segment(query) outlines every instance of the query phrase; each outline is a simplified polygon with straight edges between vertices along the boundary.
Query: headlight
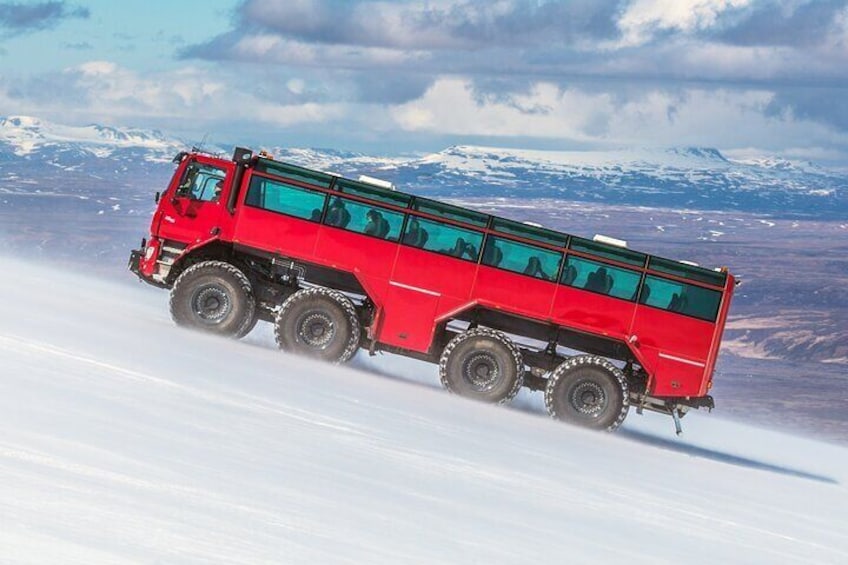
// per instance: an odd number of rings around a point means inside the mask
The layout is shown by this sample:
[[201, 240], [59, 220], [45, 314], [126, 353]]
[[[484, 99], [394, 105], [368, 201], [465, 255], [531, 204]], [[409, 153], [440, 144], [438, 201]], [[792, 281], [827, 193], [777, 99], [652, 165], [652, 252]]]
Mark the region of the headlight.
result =
[[148, 245], [145, 250], [144, 257], [146, 261], [149, 261], [153, 256], [155, 252], [155, 249], [153, 245]]

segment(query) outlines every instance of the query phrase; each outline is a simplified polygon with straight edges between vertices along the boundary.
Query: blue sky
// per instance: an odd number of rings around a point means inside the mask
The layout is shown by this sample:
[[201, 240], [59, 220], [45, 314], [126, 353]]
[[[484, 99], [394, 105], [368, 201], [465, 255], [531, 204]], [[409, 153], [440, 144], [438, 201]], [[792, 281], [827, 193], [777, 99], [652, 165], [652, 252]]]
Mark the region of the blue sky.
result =
[[65, 123], [98, 123], [160, 128], [195, 140], [205, 135], [222, 144], [321, 146], [385, 153], [436, 150], [455, 143], [558, 149], [693, 145], [716, 147], [735, 156], [771, 155], [847, 165], [848, 157], [848, 0], [432, 0], [410, 1], [347, 0], [211, 0], [206, 2], [78, 0], [0, 2], [0, 115], [27, 114]]

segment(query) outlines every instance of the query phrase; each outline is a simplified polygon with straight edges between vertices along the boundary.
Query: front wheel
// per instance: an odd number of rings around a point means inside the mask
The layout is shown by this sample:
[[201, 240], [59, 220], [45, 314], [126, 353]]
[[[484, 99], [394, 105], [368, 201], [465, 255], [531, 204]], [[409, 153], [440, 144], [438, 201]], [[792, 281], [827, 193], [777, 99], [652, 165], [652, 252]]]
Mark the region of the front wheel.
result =
[[275, 336], [278, 346], [286, 351], [338, 364], [348, 362], [358, 350], [361, 332], [359, 320], [352, 302], [346, 296], [336, 291], [319, 287], [300, 290], [289, 297], [282, 305], [275, 319]]
[[242, 271], [230, 264], [222, 261], [204, 261], [191, 266], [181, 273], [171, 289], [170, 302], [170, 311], [172, 318], [177, 325], [225, 336], [239, 338], [244, 336], [253, 326], [256, 320], [256, 309], [251, 284]]
[[465, 332], [454, 337], [445, 348], [440, 359], [439, 369], [441, 382], [446, 389], [456, 394], [489, 403], [507, 403], [517, 394], [523, 383], [523, 361], [520, 351], [514, 343], [502, 333], [488, 328], [479, 327]]
[[545, 404], [550, 415], [554, 418], [592, 429], [613, 431], [619, 427], [626, 417], [629, 408], [628, 387], [627, 381], [622, 371], [604, 358], [591, 355], [580, 355], [567, 360], [557, 367], [549, 378], [545, 393]]

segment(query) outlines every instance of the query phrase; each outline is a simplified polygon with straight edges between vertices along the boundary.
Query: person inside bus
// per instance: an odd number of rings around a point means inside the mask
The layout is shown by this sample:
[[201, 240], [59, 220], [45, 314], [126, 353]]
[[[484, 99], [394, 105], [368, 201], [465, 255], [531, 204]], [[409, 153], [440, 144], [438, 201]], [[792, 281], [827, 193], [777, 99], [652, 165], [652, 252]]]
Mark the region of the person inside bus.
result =
[[372, 235], [377, 237], [384, 238], [388, 235], [390, 228], [388, 221], [383, 216], [380, 212], [374, 209], [370, 209], [366, 214], [367, 222], [364, 229], [364, 234]]
[[550, 280], [550, 276], [543, 271], [542, 266], [541, 259], [537, 255], [533, 255], [528, 259], [528, 263], [523, 272], [523, 274], [532, 276], [546, 280]]
[[223, 188], [223, 180], [218, 180], [215, 185], [211, 199], [212, 202], [217, 202], [221, 195]]
[[462, 237], [458, 237], [453, 248], [449, 249], [440, 249], [438, 252], [461, 258], [467, 258], [475, 261], [477, 257], [477, 250], [475, 246], [465, 241]]
[[573, 265], [568, 265], [565, 269], [562, 276], [562, 280], [563, 284], [572, 285], [576, 279], [578, 274], [577, 268]]
[[496, 267], [499, 266], [503, 259], [503, 251], [496, 245], [491, 242], [493, 241], [489, 239], [489, 243], [485, 246], [482, 260], [484, 264]]
[[311, 213], [310, 220], [314, 222], [320, 222], [322, 212], [320, 208], [314, 208]]
[[416, 247], [423, 248], [428, 239], [428, 233], [425, 229], [421, 227], [417, 219], [411, 218], [402, 243]]
[[682, 289], [680, 294], [674, 293], [669, 303], [668, 310], [675, 312], [683, 312], [688, 305], [688, 299], [685, 293]]
[[595, 272], [589, 274], [586, 282], [585, 289], [605, 294], [609, 293], [613, 284], [613, 280], [604, 266], [598, 268]]
[[344, 228], [348, 225], [351, 219], [350, 213], [346, 208], [344, 202], [339, 198], [334, 198], [329, 206], [325, 223], [332, 226]]

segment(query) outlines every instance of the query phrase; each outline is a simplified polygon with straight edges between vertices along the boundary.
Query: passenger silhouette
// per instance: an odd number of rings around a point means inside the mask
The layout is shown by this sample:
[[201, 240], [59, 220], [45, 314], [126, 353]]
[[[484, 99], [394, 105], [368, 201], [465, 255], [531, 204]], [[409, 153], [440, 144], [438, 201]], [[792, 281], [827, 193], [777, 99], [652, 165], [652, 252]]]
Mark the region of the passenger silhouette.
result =
[[528, 259], [528, 263], [523, 272], [524, 274], [532, 276], [546, 280], [550, 280], [550, 277], [546, 274], [542, 268], [541, 260], [538, 256], [534, 255]]
[[417, 247], [423, 248], [428, 239], [428, 234], [426, 230], [421, 227], [417, 219], [411, 218], [407, 227], [406, 233], [403, 239], [403, 243]]
[[344, 202], [339, 198], [335, 198], [330, 204], [326, 219], [326, 224], [333, 226], [344, 228], [348, 225], [351, 219], [350, 213], [346, 208]]

